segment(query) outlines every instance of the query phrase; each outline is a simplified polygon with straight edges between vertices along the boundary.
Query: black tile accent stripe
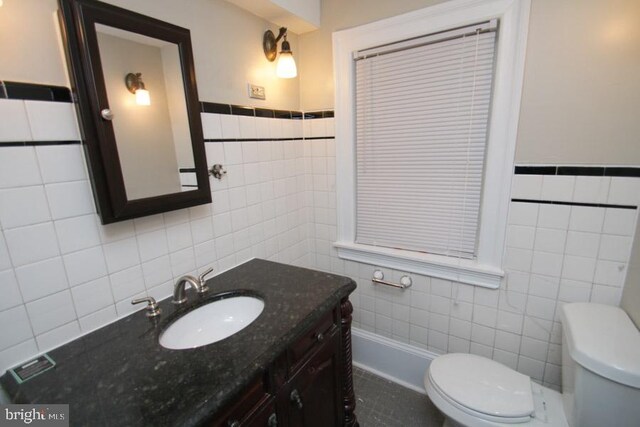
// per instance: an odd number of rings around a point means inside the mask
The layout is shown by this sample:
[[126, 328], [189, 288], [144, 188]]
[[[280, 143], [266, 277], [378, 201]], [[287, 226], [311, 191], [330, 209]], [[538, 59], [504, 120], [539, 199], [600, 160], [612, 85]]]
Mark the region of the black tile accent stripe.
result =
[[234, 115], [251, 116], [267, 118], [292, 119], [297, 120], [304, 118], [305, 119], [310, 119], [326, 117], [334, 117], [333, 111], [326, 111], [320, 116], [311, 115], [298, 111], [277, 110], [261, 108], [224, 104], [205, 102], [201, 102], [201, 111], [207, 113], [227, 114]]
[[627, 177], [640, 177], [640, 167], [604, 167], [582, 166], [515, 166], [514, 173], [518, 175], [552, 175], [575, 176], [604, 176]]
[[300, 137], [296, 138], [249, 138], [245, 139], [239, 138], [232, 138], [204, 139], [205, 143], [231, 142], [260, 142], [283, 141], [303, 141], [305, 138]]
[[565, 205], [574, 206], [595, 207], [604, 208], [629, 209], [636, 210], [638, 206], [630, 205], [601, 204], [587, 203], [572, 202], [556, 201], [544, 200], [524, 199], [512, 198], [511, 202], [529, 203], [542, 204]]
[[335, 117], [334, 116], [334, 111], [330, 110], [326, 110], [328, 111], [318, 111], [306, 112], [304, 113], [305, 119], [329, 118]]
[[0, 147], [16, 147], [39, 146], [44, 146], [67, 145], [81, 145], [83, 141], [75, 140], [62, 140], [60, 141], [20, 141], [0, 142]]
[[[305, 138], [301, 137], [287, 138], [257, 138], [243, 139], [239, 138], [215, 139], [204, 139], [205, 143], [239, 142], [261, 142], [284, 141], [301, 141], [308, 140], [331, 139], [335, 139], [334, 135], [324, 137], [309, 137]], [[0, 142], [0, 148], [7, 147], [17, 147], [40, 146], [72, 145], [81, 145], [83, 141], [75, 140], [69, 140], [67, 141], [22, 141]], [[180, 168], [180, 173], [190, 173], [195, 172], [195, 169], [189, 168]]]
[[241, 106], [231, 105], [231, 114], [234, 115], [249, 116], [254, 117], [255, 115], [254, 108], [252, 107], [245, 107]]
[[284, 119], [291, 119], [291, 113], [290, 111], [278, 110], [274, 110], [274, 114], [275, 118]]
[[258, 108], [255, 108], [255, 116], [258, 117], [271, 118], [275, 118], [275, 114], [274, 110]]
[[605, 176], [626, 177], [640, 177], [640, 168], [630, 167], [605, 167]]
[[311, 140], [332, 139], [336, 138], [333, 136], [327, 136], [323, 137], [310, 137], [302, 138], [304, 137], [281, 138], [249, 138], [245, 139], [239, 138], [224, 138], [204, 139], [204, 143], [211, 143], [234, 142], [261, 142], [284, 141], [298, 141]]
[[201, 111], [207, 113], [230, 114], [231, 114], [231, 106], [228, 104], [223, 104], [208, 102], [201, 102]]
[[605, 167], [589, 167], [567, 166], [559, 166], [558, 168], [557, 175], [565, 175], [588, 176], [604, 176], [605, 172]]
[[69, 88], [61, 86], [47, 85], [19, 82], [4, 81], [2, 83], [4, 89], [0, 95], [0, 97], [7, 99], [34, 100], [41, 101], [68, 102], [72, 102], [72, 96]]
[[[0, 99], [13, 99], [46, 101], [63, 102], [74, 102], [71, 91], [68, 87], [21, 82], [5, 81], [0, 81]], [[293, 119], [299, 119], [303, 118], [308, 119], [334, 117], [334, 111], [318, 111], [311, 113], [304, 113], [300, 111], [290, 111], [269, 109], [201, 101], [201, 111], [207, 113], [211, 113], [274, 118]]]
[[557, 166], [515, 166], [515, 174], [536, 175], [556, 175], [557, 170]]
[[201, 101], [201, 111], [205, 113], [212, 113], [233, 115], [268, 118], [289, 119], [299, 120], [304, 118], [305, 119], [325, 118], [334, 117], [334, 111], [325, 111], [309, 113], [304, 113], [300, 111], [296, 111], [278, 110], [236, 105], [207, 102]]

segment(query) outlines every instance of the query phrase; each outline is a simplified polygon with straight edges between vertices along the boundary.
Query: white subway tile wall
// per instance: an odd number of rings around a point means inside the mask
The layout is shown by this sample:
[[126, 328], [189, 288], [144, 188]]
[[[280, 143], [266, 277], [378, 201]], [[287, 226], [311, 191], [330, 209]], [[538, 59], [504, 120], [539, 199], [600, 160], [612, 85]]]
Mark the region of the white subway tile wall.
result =
[[[309, 231], [314, 240], [315, 267], [352, 277], [359, 285], [351, 298], [354, 308], [354, 326], [411, 345], [437, 353], [469, 352], [489, 357], [530, 376], [536, 381], [556, 389], [560, 388], [561, 343], [560, 308], [565, 302], [589, 301], [615, 305], [619, 304], [637, 218], [637, 210], [601, 207], [517, 202], [511, 202], [504, 265], [507, 274], [500, 290], [493, 290], [382, 268], [385, 276], [397, 281], [403, 273], [412, 276], [413, 286], [405, 291], [373, 285], [371, 279], [375, 266], [341, 260], [332, 245], [336, 237], [335, 182], [335, 141], [331, 139], [305, 140], [305, 163], [312, 191], [306, 190], [305, 201], [313, 210], [313, 223]], [[538, 175], [514, 175], [511, 198], [596, 204], [639, 205], [640, 178]], [[333, 118], [305, 122], [305, 137], [333, 136]]]
[[303, 138], [303, 123], [296, 120], [256, 118], [202, 113], [205, 139], [236, 138], [259, 138], [268, 140], [256, 142], [206, 142], [207, 164], [222, 163], [229, 172], [222, 181], [211, 178], [213, 204], [102, 226], [96, 213], [80, 145], [1, 146], [7, 142], [40, 141], [78, 141], [79, 134], [73, 107], [70, 103], [0, 99], [0, 296], [0, 372], [40, 352], [46, 351], [141, 308], [130, 304], [132, 298], [149, 295], [161, 300], [171, 294], [173, 282], [181, 275], [198, 273], [211, 266], [220, 271], [257, 257], [299, 265], [309, 265], [310, 242], [308, 238], [313, 208], [305, 200], [307, 186], [311, 189], [306, 173], [303, 143], [301, 139], [292, 141], [272, 141], [268, 138]]

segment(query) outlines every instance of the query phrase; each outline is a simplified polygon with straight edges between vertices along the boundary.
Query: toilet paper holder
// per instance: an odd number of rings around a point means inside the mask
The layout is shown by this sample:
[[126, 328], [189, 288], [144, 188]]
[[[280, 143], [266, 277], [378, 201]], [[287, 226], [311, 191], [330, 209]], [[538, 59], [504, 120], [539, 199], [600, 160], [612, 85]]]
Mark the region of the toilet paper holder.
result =
[[372, 282], [375, 284], [379, 284], [400, 289], [406, 289], [412, 286], [412, 279], [407, 275], [403, 275], [400, 279], [400, 283], [395, 283], [388, 281], [384, 280], [384, 273], [380, 270], [375, 270], [373, 274]]

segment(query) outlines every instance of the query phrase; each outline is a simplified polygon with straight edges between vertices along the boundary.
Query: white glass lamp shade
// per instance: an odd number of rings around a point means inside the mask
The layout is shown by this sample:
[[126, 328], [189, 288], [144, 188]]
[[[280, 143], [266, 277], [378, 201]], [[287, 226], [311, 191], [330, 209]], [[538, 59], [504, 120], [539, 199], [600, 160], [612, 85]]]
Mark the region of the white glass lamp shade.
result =
[[137, 105], [148, 106], [150, 105], [150, 95], [148, 90], [144, 89], [138, 89], [135, 91], [136, 103]]
[[295, 61], [291, 52], [281, 52], [279, 55], [277, 64], [276, 69], [276, 75], [281, 78], [295, 78], [297, 75], [297, 69]]

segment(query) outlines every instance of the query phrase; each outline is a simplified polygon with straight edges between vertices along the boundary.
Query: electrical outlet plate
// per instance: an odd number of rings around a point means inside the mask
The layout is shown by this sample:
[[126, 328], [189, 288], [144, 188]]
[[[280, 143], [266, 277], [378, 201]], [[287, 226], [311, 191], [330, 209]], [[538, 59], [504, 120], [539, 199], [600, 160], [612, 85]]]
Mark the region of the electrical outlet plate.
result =
[[265, 93], [265, 89], [264, 87], [251, 84], [249, 84], [249, 97], [251, 98], [265, 100], [266, 98]]

